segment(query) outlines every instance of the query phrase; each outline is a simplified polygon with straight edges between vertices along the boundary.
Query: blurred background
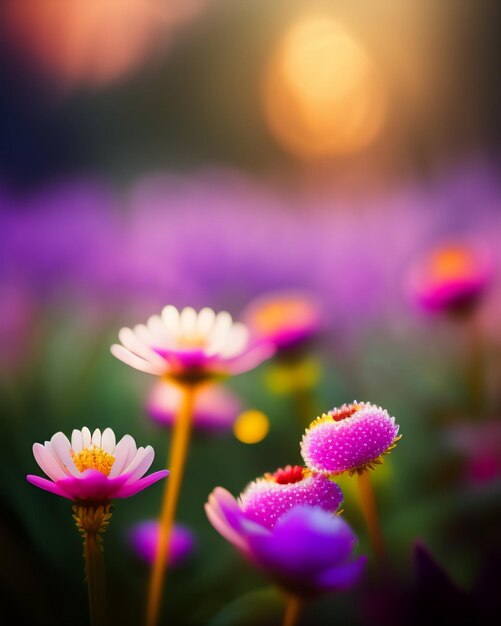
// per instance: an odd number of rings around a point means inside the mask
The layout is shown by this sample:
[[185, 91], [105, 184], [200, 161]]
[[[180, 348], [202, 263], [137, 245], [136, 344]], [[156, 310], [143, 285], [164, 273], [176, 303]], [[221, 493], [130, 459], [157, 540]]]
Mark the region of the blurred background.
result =
[[[371, 563], [364, 585], [345, 595], [320, 599], [303, 615], [303, 624], [412, 624], [422, 600], [439, 610], [494, 610], [499, 574], [501, 503], [501, 361], [499, 259], [501, 232], [499, 161], [501, 89], [499, 23], [501, 9], [493, 2], [418, 1], [222, 0], [4, 0], [0, 5], [0, 386], [2, 450], [1, 598], [23, 624], [87, 624], [80, 538], [72, 525], [69, 503], [34, 489], [24, 476], [38, 471], [30, 446], [60, 430], [111, 426], [119, 436], [130, 432], [140, 444], [152, 443], [157, 451], [154, 469], [163, 467], [169, 431], [150, 418], [149, 401], [155, 381], [118, 363], [108, 352], [120, 326], [137, 324], [166, 304], [227, 309], [238, 319], [258, 296], [293, 290], [319, 306], [323, 323], [306, 344], [227, 384], [240, 403], [226, 428], [214, 433], [197, 432], [191, 450], [178, 518], [196, 534], [196, 548], [186, 563], [170, 573], [163, 622], [180, 625], [279, 624], [282, 605], [264, 578], [247, 566], [207, 522], [202, 505], [217, 484], [237, 494], [255, 477], [289, 463], [300, 463], [299, 441], [304, 428], [317, 414], [356, 398], [385, 406], [401, 425], [402, 442], [373, 476], [393, 572], [384, 579]], [[421, 258], [450, 242], [479, 242], [489, 253], [491, 272], [473, 309], [426, 313], [408, 277]], [[128, 544], [130, 525], [157, 515], [162, 490], [158, 486], [127, 501], [118, 501], [105, 542], [112, 624], [141, 624], [148, 570]], [[343, 477], [345, 515], [360, 536], [360, 552], [371, 553], [352, 483]], [[243, 429], [231, 425], [241, 411], [247, 411]], [[416, 539], [429, 555], [416, 557]]]

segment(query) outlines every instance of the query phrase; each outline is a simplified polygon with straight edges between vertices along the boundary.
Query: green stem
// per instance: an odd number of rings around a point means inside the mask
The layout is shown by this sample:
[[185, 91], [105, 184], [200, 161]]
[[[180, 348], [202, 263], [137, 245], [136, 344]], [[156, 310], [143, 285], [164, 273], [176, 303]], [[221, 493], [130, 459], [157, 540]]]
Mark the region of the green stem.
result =
[[367, 470], [358, 475], [358, 489], [361, 507], [375, 555], [380, 565], [384, 563], [386, 559], [386, 555], [383, 535], [378, 512], [376, 504], [376, 500], [370, 474]]
[[105, 626], [107, 622], [106, 615], [106, 591], [105, 574], [103, 553], [96, 534], [87, 534], [85, 538], [84, 553], [88, 591], [90, 618], [91, 626]]
[[102, 545], [102, 536], [111, 518], [111, 503], [100, 504], [80, 503], [73, 506], [73, 517], [84, 542], [84, 555], [85, 569], [88, 592], [90, 619], [91, 626], [106, 626], [108, 622], [106, 611], [106, 582], [104, 560]]
[[473, 315], [467, 320], [468, 348], [467, 373], [467, 385], [469, 392], [470, 409], [474, 417], [478, 417], [485, 408], [485, 359], [482, 328], [479, 320], [477, 316]]

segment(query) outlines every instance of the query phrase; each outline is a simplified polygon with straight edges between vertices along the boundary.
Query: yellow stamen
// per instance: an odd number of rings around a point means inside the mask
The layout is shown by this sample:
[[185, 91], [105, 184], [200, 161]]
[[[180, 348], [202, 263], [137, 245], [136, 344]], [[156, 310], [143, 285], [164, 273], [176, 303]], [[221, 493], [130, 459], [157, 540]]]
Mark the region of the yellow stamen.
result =
[[182, 334], [177, 337], [177, 347], [181, 349], [206, 349], [208, 341], [206, 336], [199, 334], [193, 333], [191, 334]]
[[82, 472], [88, 469], [94, 469], [100, 472], [106, 476], [109, 476], [112, 467], [115, 461], [115, 457], [100, 447], [88, 447], [77, 453], [71, 451], [72, 458], [78, 470]]

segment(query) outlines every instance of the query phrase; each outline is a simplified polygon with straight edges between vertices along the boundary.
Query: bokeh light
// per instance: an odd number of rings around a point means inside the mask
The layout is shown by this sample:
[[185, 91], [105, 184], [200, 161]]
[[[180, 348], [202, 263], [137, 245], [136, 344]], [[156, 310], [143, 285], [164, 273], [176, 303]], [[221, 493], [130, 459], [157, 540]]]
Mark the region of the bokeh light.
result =
[[233, 429], [235, 437], [241, 442], [247, 444], [255, 444], [261, 442], [267, 435], [269, 431], [269, 419], [263, 412], [253, 409], [244, 412], [240, 414], [234, 424]]
[[135, 70], [149, 53], [164, 48], [172, 36], [172, 27], [198, 12], [205, 0], [183, 0], [182, 4], [169, 0], [162, 2], [155, 0], [100, 0], [96, 2], [85, 0], [44, 0], [40, 2], [29, 0], [4, 0], [0, 13], [9, 40], [33, 66], [41, 70], [66, 86], [82, 83], [96, 86], [112, 82]]
[[308, 159], [355, 153], [366, 147], [376, 138], [384, 122], [386, 106], [385, 91], [381, 76], [374, 61], [353, 34], [340, 22], [328, 16], [305, 16], [293, 23], [284, 35], [270, 61], [265, 74], [263, 86], [263, 103], [266, 119], [273, 136], [286, 150], [299, 157]]

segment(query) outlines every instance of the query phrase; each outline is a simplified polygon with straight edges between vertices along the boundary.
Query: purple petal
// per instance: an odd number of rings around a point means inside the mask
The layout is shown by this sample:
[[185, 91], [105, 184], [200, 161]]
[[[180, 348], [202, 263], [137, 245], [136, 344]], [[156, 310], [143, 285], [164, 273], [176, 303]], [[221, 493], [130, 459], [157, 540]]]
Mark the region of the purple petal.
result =
[[318, 586], [331, 591], [341, 591], [349, 588], [356, 584], [360, 579], [364, 571], [367, 560], [366, 556], [360, 556], [354, 561], [337, 566], [323, 573], [316, 578], [316, 582]]
[[344, 561], [351, 555], [356, 544], [356, 538], [348, 525], [342, 518], [331, 514], [318, 507], [296, 507], [281, 517], [271, 536], [250, 535], [248, 539], [250, 547], [261, 563], [267, 567], [279, 570], [294, 576], [311, 576]]
[[[134, 525], [129, 532], [129, 541], [133, 550], [137, 556], [148, 564], [153, 564], [156, 554], [159, 530], [159, 524], [157, 520], [148, 520]], [[183, 561], [187, 559], [194, 549], [195, 539], [193, 533], [186, 527], [176, 524], [173, 529], [170, 542], [170, 550], [169, 559], [171, 567], [178, 565]]]
[[242, 520], [246, 518], [239, 507], [237, 502], [229, 492], [222, 488], [218, 487], [210, 494], [209, 499], [205, 506], [205, 510], [208, 518], [215, 529], [228, 541], [244, 553], [248, 553], [248, 550], [245, 535], [242, 531]]

